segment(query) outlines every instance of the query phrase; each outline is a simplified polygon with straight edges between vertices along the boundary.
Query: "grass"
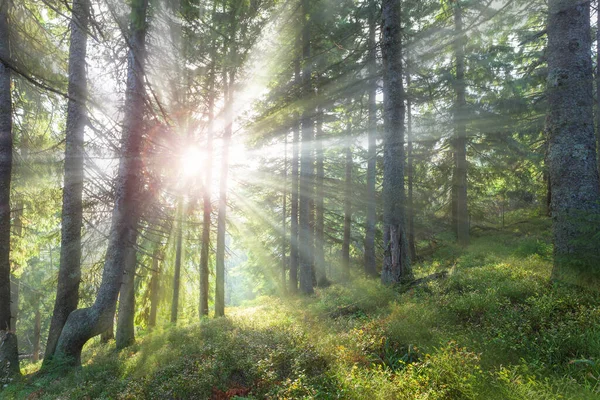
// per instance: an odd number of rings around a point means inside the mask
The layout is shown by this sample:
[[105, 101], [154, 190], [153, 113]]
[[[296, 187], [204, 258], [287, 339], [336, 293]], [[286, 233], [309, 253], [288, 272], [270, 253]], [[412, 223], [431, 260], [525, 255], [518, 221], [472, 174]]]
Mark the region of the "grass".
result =
[[358, 399], [600, 399], [600, 297], [598, 292], [577, 287], [550, 283], [551, 250], [539, 228], [520, 225], [514, 230], [476, 238], [466, 253], [447, 245], [415, 269], [418, 276], [445, 269], [451, 270], [448, 277], [411, 289], [383, 287], [376, 282], [360, 279], [318, 291], [315, 297], [307, 299], [260, 298], [248, 306], [228, 310], [228, 317], [177, 328], [167, 327], [142, 335], [134, 346], [118, 354], [112, 345], [93, 344], [85, 349], [85, 365], [81, 370], [65, 373], [58, 370], [44, 376], [35, 376], [36, 365], [27, 366], [27, 377], [0, 392], [0, 397], [8, 399], [137, 399], [142, 398], [203, 399], [207, 398]]

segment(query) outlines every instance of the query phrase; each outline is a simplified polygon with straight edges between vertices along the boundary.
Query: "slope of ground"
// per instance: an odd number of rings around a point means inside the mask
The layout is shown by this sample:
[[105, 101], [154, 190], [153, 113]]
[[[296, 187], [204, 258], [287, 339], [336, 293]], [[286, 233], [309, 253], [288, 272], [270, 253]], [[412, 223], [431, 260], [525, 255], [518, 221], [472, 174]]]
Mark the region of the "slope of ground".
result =
[[34, 375], [37, 364], [29, 367], [30, 375], [0, 392], [0, 397], [8, 399], [130, 399], [153, 398], [184, 399], [272, 398], [375, 399], [600, 399], [600, 296], [596, 291], [550, 283], [551, 250], [544, 235], [530, 233], [547, 229], [526, 224], [514, 226], [511, 232], [494, 232], [475, 239], [469, 250], [463, 253], [449, 246], [440, 246], [433, 256], [418, 267], [419, 277], [447, 269], [448, 275], [411, 288], [386, 288], [373, 281], [356, 280], [346, 286], [335, 286], [319, 291], [314, 298], [288, 300], [261, 298], [246, 307], [228, 310], [229, 317], [180, 328], [164, 328], [142, 336], [132, 348], [120, 353], [113, 352], [114, 345], [93, 344], [86, 349], [86, 363], [81, 370], [63, 375], [59, 369], [44, 376]]

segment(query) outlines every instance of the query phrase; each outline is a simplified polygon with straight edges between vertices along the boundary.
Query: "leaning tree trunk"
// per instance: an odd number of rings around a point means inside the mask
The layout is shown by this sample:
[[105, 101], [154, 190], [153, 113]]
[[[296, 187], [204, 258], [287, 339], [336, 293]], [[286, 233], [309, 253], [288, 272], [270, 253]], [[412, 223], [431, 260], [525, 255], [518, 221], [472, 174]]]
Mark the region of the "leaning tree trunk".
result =
[[57, 293], [46, 346], [44, 361], [49, 361], [54, 354], [58, 340], [69, 314], [77, 308], [79, 299], [79, 285], [81, 278], [81, 237], [83, 205], [82, 201], [84, 169], [84, 129], [87, 122], [86, 101], [87, 93], [86, 60], [87, 35], [90, 5], [90, 0], [74, 0], [72, 10], [70, 51], [69, 58], [69, 76], [66, 137], [65, 142], [65, 164], [61, 230], [61, 246]]
[[467, 138], [466, 93], [465, 70], [465, 51], [464, 47], [465, 35], [463, 31], [462, 10], [459, 0], [454, 3], [454, 13], [455, 31], [454, 50], [456, 62], [456, 69], [455, 90], [456, 98], [454, 118], [454, 136], [453, 140], [454, 158], [453, 181], [453, 218], [454, 228], [458, 243], [463, 246], [469, 245], [469, 227], [467, 201], [467, 169], [466, 148]]
[[[0, 385], [4, 384], [20, 374], [19, 367], [17, 340], [15, 333], [10, 331], [11, 317], [11, 300], [10, 228], [11, 224], [10, 217], [10, 194], [12, 167], [12, 109], [11, 86], [11, 74], [9, 69], [0, 61]], [[6, 60], [10, 58], [8, 12], [8, 2], [3, 0], [0, 4], [0, 59]]]
[[170, 323], [177, 324], [178, 315], [181, 280], [182, 249], [184, 214], [183, 198], [180, 198], [177, 214], [176, 235], [175, 263], [173, 281], [173, 294], [171, 306], [171, 310]]
[[125, 268], [119, 296], [119, 303], [116, 336], [116, 348], [119, 350], [130, 346], [135, 343], [135, 331], [134, 327], [135, 307], [135, 276], [137, 259], [136, 255], [137, 251], [133, 245], [128, 249], [128, 253], [125, 262]]
[[408, 240], [405, 229], [405, 210], [404, 167], [405, 162], [404, 143], [405, 96], [403, 82], [401, 30], [400, 26], [401, 16], [400, 0], [384, 0], [382, 6], [382, 51], [384, 68], [384, 164], [383, 197], [384, 213], [383, 217], [384, 229], [384, 261], [381, 277], [383, 284], [391, 284], [413, 279], [408, 246]]
[[300, 289], [303, 294], [313, 294], [313, 236], [310, 224], [312, 189], [312, 183], [314, 168], [312, 153], [313, 125], [313, 114], [310, 104], [312, 100], [312, 86], [311, 77], [312, 73], [310, 25], [310, 0], [302, 0], [302, 14], [307, 16], [304, 22], [302, 41], [303, 55], [303, 95], [306, 103], [302, 115], [302, 131], [300, 175], [299, 218], [299, 249], [300, 256], [299, 273]]
[[109, 328], [114, 315], [128, 249], [134, 242], [136, 225], [139, 219], [139, 205], [141, 201], [142, 179], [140, 158], [144, 128], [144, 76], [145, 42], [147, 26], [146, 20], [148, 0], [133, 0], [131, 6], [131, 32], [129, 40], [128, 69], [125, 106], [125, 115], [120, 163], [116, 184], [116, 194], [111, 227], [102, 280], [95, 302], [91, 307], [76, 310], [69, 315], [58, 342], [56, 355], [66, 358], [74, 366], [81, 364], [81, 350], [88, 340]]
[[[352, 215], [351, 217], [352, 203], [351, 199], [352, 195], [352, 170], [353, 166], [352, 153], [350, 143], [348, 143], [345, 151], [346, 155], [345, 178], [344, 201], [344, 226], [343, 233], [342, 256], [342, 266], [344, 278], [346, 280], [350, 278], [350, 251], [351, 231]], [[347, 142], [350, 142], [349, 137]], [[350, 135], [350, 129], [348, 129], [349, 133]]]
[[376, 98], [377, 94], [377, 48], [376, 37], [377, 19], [375, 10], [371, 10], [369, 16], [368, 57], [368, 72], [369, 76], [368, 85], [368, 139], [367, 182], [367, 210], [366, 215], [364, 269], [367, 276], [373, 277], [377, 276], [376, 257], [375, 249], [376, 213], [376, 203], [377, 147], [377, 102]]
[[548, 99], [549, 103], [548, 130], [548, 152], [547, 157], [551, 188], [551, 208], [553, 224], [554, 253], [555, 257], [553, 275], [555, 279], [566, 278], [567, 267], [578, 263], [599, 260], [599, 249], [591, 238], [597, 233], [600, 214], [600, 189], [595, 150], [593, 107], [593, 71], [591, 55], [590, 18], [590, 1], [550, 0], [549, 4], [548, 33]]

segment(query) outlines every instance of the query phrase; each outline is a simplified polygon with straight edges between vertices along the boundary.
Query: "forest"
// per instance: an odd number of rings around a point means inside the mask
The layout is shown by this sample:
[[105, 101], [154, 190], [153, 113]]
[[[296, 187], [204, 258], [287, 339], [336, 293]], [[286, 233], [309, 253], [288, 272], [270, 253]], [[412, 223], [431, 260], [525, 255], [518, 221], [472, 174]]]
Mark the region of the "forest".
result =
[[600, 0], [0, 0], [0, 399], [600, 399]]

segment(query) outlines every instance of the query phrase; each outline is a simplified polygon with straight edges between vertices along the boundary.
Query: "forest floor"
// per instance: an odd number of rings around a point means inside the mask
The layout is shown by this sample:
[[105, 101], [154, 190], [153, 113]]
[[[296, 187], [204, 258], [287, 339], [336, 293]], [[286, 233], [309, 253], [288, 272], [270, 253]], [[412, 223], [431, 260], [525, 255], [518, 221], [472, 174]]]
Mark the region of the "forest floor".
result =
[[0, 393], [2, 399], [226, 399], [230, 398], [417, 399], [600, 399], [600, 296], [598, 292], [577, 287], [550, 283], [551, 261], [547, 221], [534, 221], [515, 225], [503, 231], [489, 231], [474, 239], [466, 253], [451, 246], [440, 246], [430, 258], [417, 265], [416, 272], [419, 277], [446, 270], [448, 275], [411, 288], [387, 288], [374, 281], [357, 280], [317, 291], [313, 298], [283, 300], [273, 297], [263, 297], [244, 307], [228, 309], [228, 317], [175, 328], [166, 327], [141, 335], [134, 346], [117, 354], [113, 345], [92, 344], [86, 348], [84, 368], [65, 375], [58, 369], [43, 376], [36, 376], [37, 364], [26, 366], [29, 375]]

